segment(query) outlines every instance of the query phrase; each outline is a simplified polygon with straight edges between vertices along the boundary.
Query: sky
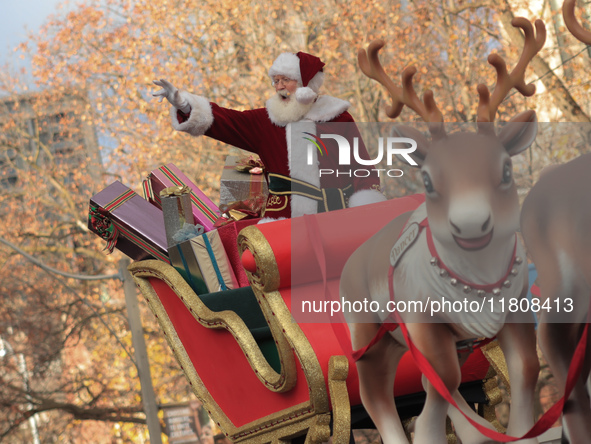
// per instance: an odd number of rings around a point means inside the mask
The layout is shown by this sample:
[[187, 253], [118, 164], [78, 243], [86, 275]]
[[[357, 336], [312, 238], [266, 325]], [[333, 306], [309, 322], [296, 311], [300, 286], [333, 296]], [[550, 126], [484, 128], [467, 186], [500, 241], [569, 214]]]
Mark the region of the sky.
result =
[[46, 22], [50, 14], [63, 13], [63, 10], [58, 11], [57, 6], [66, 0], [0, 0], [0, 66], [7, 62], [14, 62], [22, 65], [23, 62], [16, 58], [12, 52], [12, 48], [27, 39], [27, 31], [36, 32], [44, 22]]

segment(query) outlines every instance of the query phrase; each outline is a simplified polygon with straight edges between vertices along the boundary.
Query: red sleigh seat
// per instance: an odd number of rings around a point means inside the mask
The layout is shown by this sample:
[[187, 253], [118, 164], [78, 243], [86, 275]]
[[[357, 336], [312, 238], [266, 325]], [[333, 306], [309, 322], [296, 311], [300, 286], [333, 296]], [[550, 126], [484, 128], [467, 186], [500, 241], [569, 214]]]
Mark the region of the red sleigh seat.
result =
[[[328, 290], [337, 296], [340, 271], [348, 256], [362, 243], [394, 217], [417, 206], [419, 202], [412, 196], [369, 206], [337, 211], [313, 216], [317, 220], [323, 246], [329, 258], [341, 258], [327, 264], [326, 287], [305, 232], [308, 227], [301, 218], [251, 226], [241, 231], [238, 241], [243, 257], [251, 288], [198, 297], [172, 267], [159, 261], [145, 261], [132, 264], [130, 270], [161, 326], [193, 390], [230, 441], [271, 442], [306, 435], [306, 441], [325, 442], [330, 435], [332, 423], [333, 441], [348, 443], [351, 425], [351, 411], [359, 411], [360, 400], [356, 367], [344, 351], [332, 325], [324, 322], [293, 322], [291, 308], [293, 293], [303, 289], [314, 294]], [[476, 387], [489, 398], [483, 412], [494, 423], [494, 404], [501, 400], [494, 378], [495, 370], [508, 385], [499, 347], [493, 342], [484, 349], [475, 351], [463, 367], [462, 387]], [[421, 375], [407, 353], [398, 368], [394, 394], [400, 399], [410, 399], [408, 412], [401, 412], [401, 417], [417, 414], [411, 405], [422, 395]], [[239, 306], [248, 302], [247, 297], [260, 308], [258, 315], [269, 332], [266, 336], [255, 332], [254, 321], [247, 319]], [[296, 260], [303, 259], [303, 273], [292, 276], [292, 248], [297, 249]], [[296, 233], [297, 245], [290, 243], [290, 233]], [[356, 227], [355, 233], [345, 232], [347, 225]]]

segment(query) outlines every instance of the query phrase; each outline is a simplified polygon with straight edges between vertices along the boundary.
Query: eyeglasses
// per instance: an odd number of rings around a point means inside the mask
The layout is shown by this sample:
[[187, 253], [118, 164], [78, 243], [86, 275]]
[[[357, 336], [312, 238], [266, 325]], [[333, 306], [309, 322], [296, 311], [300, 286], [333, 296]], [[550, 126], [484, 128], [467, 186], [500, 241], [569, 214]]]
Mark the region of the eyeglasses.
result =
[[277, 86], [281, 84], [283, 84], [283, 86], [285, 86], [291, 82], [295, 82], [295, 80], [284, 77], [278, 78], [280, 77], [277, 77], [272, 79], [272, 86]]

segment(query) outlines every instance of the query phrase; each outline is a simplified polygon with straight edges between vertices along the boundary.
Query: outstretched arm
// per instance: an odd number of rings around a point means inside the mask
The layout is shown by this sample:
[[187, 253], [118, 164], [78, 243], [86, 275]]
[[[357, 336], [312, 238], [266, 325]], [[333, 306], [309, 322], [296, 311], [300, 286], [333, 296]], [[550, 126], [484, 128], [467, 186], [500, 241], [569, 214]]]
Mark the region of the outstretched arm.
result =
[[257, 153], [261, 142], [261, 137], [264, 137], [265, 129], [260, 127], [261, 120], [268, 121], [265, 109], [256, 110], [238, 111], [221, 107], [211, 102], [204, 97], [178, 90], [173, 84], [164, 79], [153, 80], [154, 84], [163, 88], [151, 94], [162, 102], [165, 97], [172, 106], [171, 113], [172, 126], [175, 130], [189, 133], [194, 136], [204, 135], [245, 150]]
[[161, 103], [164, 98], [172, 105], [171, 114], [173, 128], [178, 131], [186, 132], [194, 136], [199, 136], [204, 134], [212, 124], [214, 119], [209, 101], [203, 97], [191, 94], [185, 91], [180, 91], [171, 83], [165, 79], [153, 80], [154, 84], [162, 88], [151, 95], [158, 98]]

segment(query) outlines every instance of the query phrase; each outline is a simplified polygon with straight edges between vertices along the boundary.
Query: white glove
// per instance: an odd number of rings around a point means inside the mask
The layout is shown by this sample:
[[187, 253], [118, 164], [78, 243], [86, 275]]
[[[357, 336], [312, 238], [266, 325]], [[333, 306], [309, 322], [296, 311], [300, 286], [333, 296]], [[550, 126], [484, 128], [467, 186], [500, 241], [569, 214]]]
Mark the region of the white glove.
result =
[[152, 94], [155, 97], [159, 97], [159, 103], [165, 98], [175, 107], [181, 111], [186, 114], [190, 113], [191, 108], [187, 100], [183, 98], [180, 94], [178, 89], [165, 79], [161, 79], [159, 80], [155, 80], [152, 82], [156, 85], [161, 87], [162, 89]]

